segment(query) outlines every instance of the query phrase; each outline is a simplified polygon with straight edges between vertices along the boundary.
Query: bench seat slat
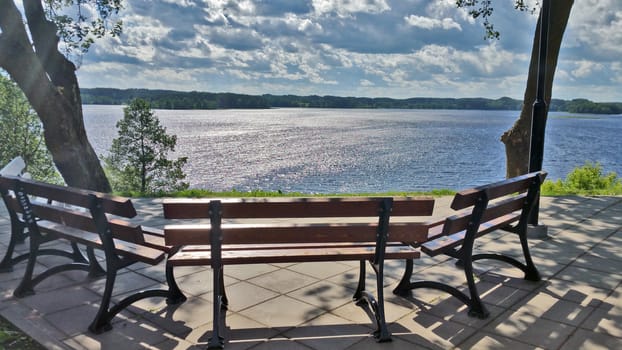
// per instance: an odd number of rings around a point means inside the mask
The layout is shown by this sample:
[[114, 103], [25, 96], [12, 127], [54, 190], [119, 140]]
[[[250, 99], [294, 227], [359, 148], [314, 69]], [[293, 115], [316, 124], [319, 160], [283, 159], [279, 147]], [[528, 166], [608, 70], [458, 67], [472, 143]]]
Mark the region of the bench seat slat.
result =
[[[64, 238], [88, 246], [103, 249], [103, 245], [98, 234], [91, 232], [74, 228], [50, 221], [40, 220], [37, 224], [42, 233], [52, 234], [58, 237]], [[117, 239], [114, 242], [117, 253], [139, 261], [154, 265], [159, 263], [166, 257], [163, 251]]]
[[[247, 249], [233, 250], [227, 249], [222, 251], [222, 261], [223, 265], [234, 264], [275, 263], [306, 262], [335, 261], [345, 261], [368, 260], [374, 258], [375, 247], [370, 245], [345, 247], [330, 246], [315, 248], [304, 247], [272, 249]], [[193, 250], [185, 250], [185, 248], [170, 257], [168, 261], [173, 265], [185, 266], [208, 265], [211, 263], [211, 250], [197, 250], [196, 246]], [[386, 246], [386, 258], [395, 259], [411, 259], [418, 258], [420, 254], [418, 250], [402, 245]]]
[[[261, 224], [226, 224], [222, 226], [223, 234], [223, 244], [255, 244], [332, 242], [375, 242], [377, 233], [377, 228], [375, 224], [358, 223], [354, 224], [318, 224], [265, 223]], [[166, 225], [165, 229], [166, 245], [210, 244], [210, 225]], [[389, 240], [395, 242], [420, 242], [425, 240], [427, 226], [422, 223], [408, 224], [404, 223], [389, 225]]]

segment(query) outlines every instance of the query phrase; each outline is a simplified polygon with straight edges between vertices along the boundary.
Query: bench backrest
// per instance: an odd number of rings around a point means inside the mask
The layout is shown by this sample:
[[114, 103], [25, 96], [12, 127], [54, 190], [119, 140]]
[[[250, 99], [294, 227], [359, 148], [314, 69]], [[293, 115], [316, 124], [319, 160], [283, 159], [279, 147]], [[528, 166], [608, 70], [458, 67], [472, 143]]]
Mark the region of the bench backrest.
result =
[[456, 210], [466, 210], [458, 214], [446, 218], [443, 228], [443, 234], [448, 235], [471, 228], [477, 231], [478, 227], [472, 227], [476, 225], [485, 224], [489, 221], [509, 215], [516, 214], [512, 221], [519, 221], [518, 225], [527, 225], [532, 211], [538, 201], [540, 186], [548, 173], [539, 171], [490, 184], [458, 192], [454, 197], [450, 208]]
[[[8, 176], [0, 176], [0, 190], [7, 206], [13, 210], [23, 214], [25, 221], [34, 224], [33, 220], [51, 222], [71, 228], [96, 233], [102, 233], [106, 228], [110, 229], [113, 238], [121, 239], [129, 242], [138, 243], [144, 242], [141, 227], [122, 219], [135, 217], [137, 213], [130, 199], [98, 192], [44, 183], [33, 180]], [[107, 218], [108, 213], [120, 218]]]
[[[278, 198], [262, 199], [257, 198], [212, 200], [208, 199], [166, 199], [163, 204], [165, 219], [210, 219], [210, 225], [195, 225], [193, 229], [187, 225], [167, 225], [165, 230], [166, 242], [171, 245], [210, 244], [210, 230], [216, 225], [221, 225], [221, 230], [226, 231], [222, 238], [222, 244], [307, 243], [332, 242], [376, 242], [379, 227], [386, 224], [391, 242], [407, 242], [423, 236], [426, 227], [418, 223], [389, 223], [389, 217], [402, 216], [430, 216], [435, 202], [431, 198]], [[270, 219], [251, 223], [221, 224], [222, 219]], [[341, 220], [330, 222], [329, 218], [349, 218], [356, 222]]]

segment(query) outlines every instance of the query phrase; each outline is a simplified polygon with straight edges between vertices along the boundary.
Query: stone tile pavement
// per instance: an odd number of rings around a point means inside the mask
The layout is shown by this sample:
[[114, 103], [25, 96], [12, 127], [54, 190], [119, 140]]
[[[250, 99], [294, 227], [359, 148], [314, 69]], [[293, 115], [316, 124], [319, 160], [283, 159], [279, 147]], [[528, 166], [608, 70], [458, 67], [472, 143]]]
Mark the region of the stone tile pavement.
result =
[[[543, 276], [543, 281], [535, 283], [522, 280], [519, 270], [495, 263], [477, 262], [478, 287], [492, 315], [484, 320], [470, 318], [462, 304], [442, 293], [430, 290], [417, 290], [411, 298], [399, 298], [390, 292], [404, 269], [401, 261], [388, 262], [385, 291], [387, 316], [394, 342], [378, 344], [370, 336], [373, 325], [365, 311], [351, 302], [357, 276], [357, 263], [319, 263], [234, 266], [225, 269], [227, 290], [230, 301], [226, 327], [227, 349], [385, 349], [622, 349], [622, 197], [543, 197], [541, 203], [540, 221], [548, 227], [548, 237], [529, 241], [535, 261]], [[50, 349], [184, 349], [205, 348], [211, 327], [211, 271], [207, 268], [176, 268], [177, 281], [189, 298], [185, 304], [168, 306], [160, 299], [149, 299], [138, 303], [115, 318], [112, 331], [99, 335], [90, 334], [86, 328], [93, 316], [103, 288], [103, 279], [89, 280], [83, 272], [64, 273], [42, 282], [34, 296], [18, 299], [11, 296], [23, 272], [26, 263], [19, 263], [12, 272], [0, 273], [0, 314]], [[139, 266], [129, 269], [118, 278], [116, 291], [120, 294], [164, 283], [164, 273], [162, 264], [156, 267]], [[415, 273], [419, 278], [464, 283], [462, 272], [446, 259], [422, 257], [415, 265]], [[501, 249], [519, 254], [516, 238], [493, 232], [478, 243], [484, 251]], [[163, 222], [159, 200], [138, 199], [140, 217], [151, 226], [161, 226]], [[9, 225], [5, 209], [0, 207], [0, 254], [4, 253], [8, 239]], [[439, 198], [436, 215], [442, 216], [448, 198]], [[20, 244], [17, 249], [25, 251], [28, 244]], [[49, 258], [42, 263], [51, 263], [55, 259]]]

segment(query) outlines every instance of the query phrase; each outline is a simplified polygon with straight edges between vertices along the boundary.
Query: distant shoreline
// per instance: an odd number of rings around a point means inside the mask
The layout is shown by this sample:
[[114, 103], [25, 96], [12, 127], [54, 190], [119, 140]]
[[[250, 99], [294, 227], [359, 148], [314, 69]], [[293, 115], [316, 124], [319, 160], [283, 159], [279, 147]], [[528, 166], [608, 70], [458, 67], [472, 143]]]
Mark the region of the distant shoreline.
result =
[[[168, 90], [96, 88], [82, 88], [81, 93], [83, 104], [121, 105], [128, 104], [132, 99], [139, 98], [149, 101], [152, 107], [158, 109], [258, 109], [281, 108], [336, 108], [359, 109], [438, 109], [461, 110], [520, 110], [522, 106], [522, 101], [506, 97], [496, 99], [480, 98], [429, 98], [419, 97], [403, 99], [355, 97], [323, 96], [312, 95], [308, 96], [284, 95], [250, 95], [229, 93], [187, 92]], [[600, 103], [582, 99], [565, 100], [553, 99], [549, 107], [550, 111], [574, 113], [607, 114], [622, 114], [622, 103], [618, 102], [606, 103]]]

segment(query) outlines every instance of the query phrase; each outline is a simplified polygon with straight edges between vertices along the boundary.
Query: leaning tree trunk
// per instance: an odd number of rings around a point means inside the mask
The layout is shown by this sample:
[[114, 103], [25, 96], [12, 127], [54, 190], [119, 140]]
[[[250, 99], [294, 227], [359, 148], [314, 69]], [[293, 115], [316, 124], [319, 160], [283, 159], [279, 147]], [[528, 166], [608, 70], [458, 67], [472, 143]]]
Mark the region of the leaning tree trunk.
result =
[[[538, 21], [534, 37], [527, 82], [520, 116], [513, 126], [501, 136], [501, 141], [505, 144], [507, 172], [506, 177], [514, 177], [528, 172], [530, 151], [531, 126], [533, 105], [536, 98], [536, 92], [538, 72], [538, 62], [540, 42], [540, 21]], [[549, 38], [546, 65], [545, 90], [545, 101], [548, 107], [551, 101], [552, 86], [563, 36], [574, 0], [551, 0], [551, 18], [549, 30]]]
[[58, 38], [55, 24], [46, 19], [41, 0], [24, 0], [23, 3], [32, 42], [27, 33], [20, 13], [13, 1], [0, 0], [0, 67], [4, 68], [20, 87], [43, 123], [45, 141], [56, 166], [67, 184], [71, 186], [106, 192], [110, 192], [111, 188], [97, 156], [88, 140], [84, 126], [80, 93], [74, 65], [58, 51]]

